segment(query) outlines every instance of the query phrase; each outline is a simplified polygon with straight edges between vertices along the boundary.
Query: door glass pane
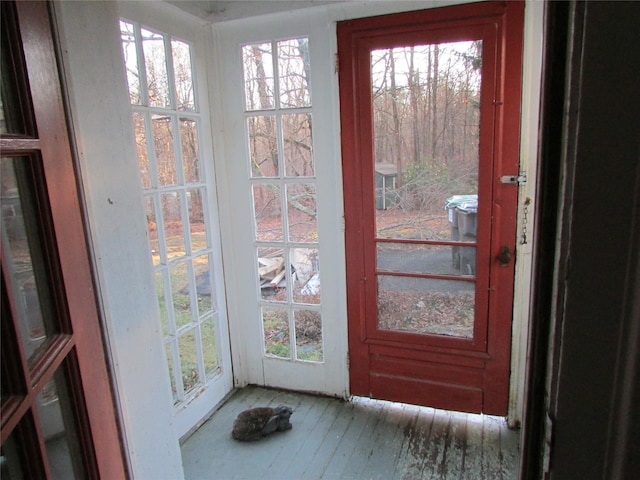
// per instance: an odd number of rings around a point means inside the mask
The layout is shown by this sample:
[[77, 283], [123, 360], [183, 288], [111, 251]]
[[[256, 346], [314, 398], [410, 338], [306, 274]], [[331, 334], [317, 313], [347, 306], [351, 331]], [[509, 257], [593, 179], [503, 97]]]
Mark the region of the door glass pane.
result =
[[296, 356], [298, 360], [320, 362], [323, 360], [322, 336], [322, 325], [320, 312], [312, 310], [295, 310], [294, 314], [296, 338]]
[[475, 298], [475, 284], [471, 282], [385, 275], [378, 275], [378, 329], [421, 334], [433, 334], [458, 337], [473, 338]]
[[287, 176], [296, 177], [300, 176], [309, 177], [314, 176], [314, 170], [312, 150], [312, 118], [311, 114], [292, 114], [282, 116], [282, 124], [284, 147], [285, 168]]
[[2, 158], [0, 172], [0, 203], [2, 219], [2, 234], [3, 252], [6, 257], [8, 276], [19, 321], [20, 337], [28, 359], [32, 359], [38, 348], [50, 336], [58, 331], [53, 325], [54, 314], [51, 291], [48, 279], [48, 267], [43, 257], [42, 246], [43, 238], [38, 224], [36, 220], [40, 215], [31, 173], [35, 160], [27, 157]]
[[21, 450], [18, 445], [16, 439], [15, 429], [3, 443], [0, 458], [0, 478], [7, 480], [22, 480], [26, 477], [22, 466], [21, 457]]
[[283, 236], [282, 211], [280, 195], [280, 186], [275, 184], [254, 184], [253, 189], [254, 215], [256, 232], [256, 240], [261, 241], [283, 241]]
[[293, 242], [314, 243], [318, 241], [317, 234], [316, 195], [315, 184], [290, 184], [286, 186], [287, 196], [287, 213], [289, 240]]
[[21, 420], [1, 446], [0, 461], [0, 478], [3, 480], [23, 480], [31, 478], [40, 478], [45, 476], [41, 473], [43, 469], [42, 461], [38, 458], [29, 458], [28, 449], [23, 445], [26, 443], [34, 444], [38, 441], [33, 423], [32, 415], [30, 413], [23, 416]]
[[178, 402], [180, 398], [178, 395], [178, 387], [175, 373], [176, 371], [176, 365], [179, 365], [177, 350], [177, 341], [173, 338], [169, 344], [165, 345], [165, 349], [171, 387], [174, 403]]
[[0, 54], [0, 134], [34, 134], [29, 126], [33, 124], [32, 113], [29, 107], [29, 95], [20, 79], [22, 59], [22, 52], [17, 42], [13, 41], [11, 34], [17, 30], [17, 24], [15, 8], [10, 2], [4, 2], [0, 19], [1, 23]]
[[310, 66], [309, 43], [308, 38], [293, 39], [284, 40], [277, 43], [278, 53], [279, 88], [280, 96], [280, 104], [281, 108], [298, 107], [306, 107], [311, 105], [310, 84]]
[[160, 312], [163, 335], [165, 337], [175, 330], [169, 322], [169, 315], [167, 310], [168, 306], [165, 296], [165, 283], [164, 274], [169, 272], [165, 271], [156, 271], [154, 275], [156, 290]]
[[170, 99], [164, 39], [163, 35], [143, 28], [141, 29], [142, 43], [147, 80], [147, 92], [149, 105], [155, 107], [170, 107], [171, 104]]
[[201, 323], [201, 333], [205, 372], [206, 378], [208, 379], [218, 371], [218, 362], [214, 324], [214, 320], [211, 318]]
[[185, 394], [198, 385], [200, 381], [199, 371], [197, 362], [198, 360], [198, 356], [196, 338], [196, 329], [191, 329], [179, 336], [178, 341], [178, 346], [180, 354], [181, 371], [184, 390]]
[[141, 104], [140, 83], [140, 77], [138, 65], [135, 38], [134, 25], [128, 22], [120, 21], [121, 39], [124, 61], [127, 77], [130, 101], [131, 104]]
[[297, 303], [312, 304], [320, 304], [320, 287], [319, 254], [317, 248], [292, 248], [290, 251], [291, 270], [294, 278], [293, 301]]
[[215, 293], [215, 286], [212, 280], [213, 276], [210, 267], [211, 264], [209, 255], [200, 255], [193, 260], [198, 308], [198, 312], [201, 317], [210, 312], [215, 308], [213, 301]]
[[245, 45], [242, 50], [245, 88], [245, 108], [247, 111], [271, 109], [275, 108], [275, 88], [273, 59], [271, 43], [260, 43], [262, 44]]
[[64, 372], [61, 367], [39, 394], [36, 401], [40, 422], [41, 430], [44, 437], [46, 451], [53, 479], [62, 479], [85, 478], [79, 440], [76, 432], [75, 411]]
[[185, 239], [184, 234], [184, 224], [182, 218], [181, 197], [180, 192], [173, 192], [160, 195], [163, 213], [164, 229], [164, 237], [166, 242], [167, 256], [169, 260], [179, 257], [183, 257], [186, 253]]
[[[461, 245], [425, 245], [379, 242], [377, 248], [377, 270], [381, 271], [425, 275], [475, 275], [475, 249], [477, 221], [481, 68], [481, 41], [463, 41], [449, 43], [416, 45], [371, 51], [371, 67], [374, 139], [374, 173], [376, 238], [468, 242]], [[378, 280], [378, 325], [380, 329], [471, 338], [474, 324], [475, 282], [436, 279], [397, 275], [379, 275]]]
[[180, 134], [182, 153], [182, 157], [184, 172], [184, 178], [186, 183], [196, 183], [200, 182], [200, 173], [201, 169], [199, 160], [198, 149], [198, 140], [197, 123], [194, 119], [180, 118]]
[[169, 269], [171, 280], [171, 286], [173, 306], [176, 328], [179, 329], [192, 321], [191, 312], [191, 302], [189, 293], [190, 287], [188, 273], [187, 262], [178, 262]]
[[168, 115], [153, 115], [152, 120], [153, 142], [155, 149], [156, 163], [158, 186], [166, 186], [178, 184], [174, 144], [174, 134], [172, 117]]
[[267, 301], [274, 301], [283, 302], [287, 301], [287, 287], [289, 279], [286, 275], [286, 266], [284, 253], [284, 249], [279, 247], [259, 247], [257, 250], [257, 258], [258, 272], [260, 284], [261, 299]]
[[373, 104], [376, 217], [376, 233], [379, 238], [396, 238], [434, 240], [451, 240], [451, 232], [445, 203], [454, 195], [477, 195], [478, 183], [478, 156], [480, 111], [481, 53], [482, 41], [464, 41], [459, 42], [401, 47], [371, 51], [371, 69]]
[[249, 146], [249, 157], [251, 164], [251, 177], [279, 177], [279, 167], [277, 143], [276, 132], [276, 120], [274, 115], [262, 115], [247, 118], [247, 126]]
[[191, 111], [195, 110], [194, 92], [192, 76], [192, 69], [191, 56], [189, 44], [178, 40], [172, 39], [171, 44], [173, 63], [175, 84], [176, 96], [176, 110]]
[[204, 188], [192, 189], [186, 191], [186, 195], [189, 219], [189, 224], [191, 247], [193, 253], [209, 248], [210, 246], [205, 220], [205, 211], [206, 193]]
[[265, 347], [265, 354], [282, 358], [291, 358], [291, 353], [289, 337], [289, 327], [288, 312], [286, 308], [274, 307], [262, 307], [262, 312], [263, 328]]
[[146, 216], [148, 231], [148, 235], [151, 251], [152, 260], [154, 265], [158, 265], [160, 262], [165, 263], [166, 259], [160, 249], [158, 233], [157, 215], [154, 203], [154, 197], [152, 196], [145, 197], [146, 211]]
[[133, 115], [134, 133], [136, 145], [138, 162], [141, 178], [142, 185], [144, 189], [151, 187], [151, 166], [149, 162], [149, 157], [147, 147], [147, 141], [145, 121], [145, 116], [140, 113], [134, 113]]

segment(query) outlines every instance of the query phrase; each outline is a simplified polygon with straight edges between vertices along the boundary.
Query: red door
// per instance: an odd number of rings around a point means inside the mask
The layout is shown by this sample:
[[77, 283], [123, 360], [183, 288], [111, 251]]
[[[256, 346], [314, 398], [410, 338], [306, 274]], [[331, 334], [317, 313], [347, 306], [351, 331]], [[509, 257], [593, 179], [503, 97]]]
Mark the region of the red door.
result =
[[351, 393], [358, 395], [462, 411], [507, 414], [512, 315], [517, 186], [502, 177], [518, 175], [520, 96], [523, 14], [523, 2], [486, 2], [342, 22], [338, 26], [338, 37], [346, 239]]

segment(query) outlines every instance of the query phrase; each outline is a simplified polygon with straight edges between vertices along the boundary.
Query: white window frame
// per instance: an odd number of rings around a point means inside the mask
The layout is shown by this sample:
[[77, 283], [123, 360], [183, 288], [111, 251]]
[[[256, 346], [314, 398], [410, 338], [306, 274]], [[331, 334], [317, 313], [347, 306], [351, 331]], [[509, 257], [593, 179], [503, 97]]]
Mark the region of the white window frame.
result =
[[[187, 185], [179, 180], [180, 186], [143, 189], [140, 181], [141, 192], [145, 197], [144, 206], [148, 197], [152, 197], [159, 213], [158, 196], [163, 192], [186, 190], [194, 188], [206, 188], [206, 197], [202, 199], [210, 243], [207, 249], [198, 251], [197, 256], [208, 254], [210, 261], [212, 301], [215, 305], [212, 315], [215, 319], [215, 335], [218, 365], [218, 374], [209, 376], [202, 384], [184, 393], [182, 388], [176, 335], [190, 328], [178, 329], [170, 328], [170, 335], [163, 337], [163, 355], [169, 349], [177, 394], [174, 398], [174, 427], [178, 438], [184, 438], [197, 428], [233, 388], [233, 371], [229, 341], [229, 329], [220, 235], [220, 222], [218, 218], [218, 195], [216, 184], [208, 86], [209, 61], [206, 48], [211, 40], [210, 31], [205, 25], [194, 25], [191, 18], [181, 15], [167, 17], [168, 9], [151, 9], [143, 2], [119, 3], [119, 13], [122, 20], [138, 24], [145, 28], [165, 35], [169, 38], [182, 41], [190, 45], [194, 90], [195, 111], [174, 110], [173, 100], [176, 95], [171, 95], [172, 109], [142, 105], [130, 105], [131, 113], [144, 113], [146, 128], [152, 127], [148, 123], [152, 115], [158, 113], [175, 116], [174, 133], [179, 127], [179, 118], [189, 118], [197, 120], [198, 152], [200, 159], [200, 182]], [[167, 267], [173, 262], [168, 261], [166, 265], [153, 266], [155, 274], [168, 275]], [[197, 344], [199, 376], [203, 373], [202, 346]], [[196, 320], [192, 327], [198, 340], [199, 324], [211, 318], [207, 316]], [[166, 301], [172, 294], [165, 277], [164, 297]], [[179, 141], [174, 143], [177, 161], [180, 153]], [[182, 201], [183, 218], [187, 218], [186, 203]], [[193, 283], [192, 262], [188, 270]], [[187, 238], [187, 255], [183, 259], [191, 256]], [[195, 288], [191, 288], [192, 304], [195, 296]], [[153, 156], [153, 146], [147, 145], [149, 153]], [[170, 80], [169, 88], [171, 93], [174, 88]], [[167, 308], [169, 317], [174, 313]], [[165, 362], [165, 370], [169, 374], [168, 366]], [[164, 40], [167, 45], [171, 40]]]

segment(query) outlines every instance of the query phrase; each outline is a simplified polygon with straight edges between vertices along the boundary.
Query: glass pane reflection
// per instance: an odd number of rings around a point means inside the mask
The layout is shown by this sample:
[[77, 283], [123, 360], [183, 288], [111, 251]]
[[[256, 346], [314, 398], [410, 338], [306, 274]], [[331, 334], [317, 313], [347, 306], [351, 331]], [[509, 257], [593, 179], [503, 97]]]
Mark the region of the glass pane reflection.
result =
[[29, 97], [23, 82], [19, 80], [21, 67], [16, 69], [16, 65], [21, 65], [22, 61], [19, 44], [12, 40], [13, 34], [16, 30], [17, 20], [15, 16], [15, 7], [9, 2], [3, 2], [2, 14], [0, 18], [2, 23], [0, 44], [3, 46], [0, 50], [0, 134], [33, 134], [30, 118]]
[[54, 333], [52, 300], [42, 248], [42, 236], [38, 224], [34, 221], [37, 217], [36, 210], [37, 201], [35, 197], [31, 171], [33, 164], [30, 158], [1, 158], [0, 183], [0, 204], [2, 215], [2, 241], [7, 263], [8, 275], [17, 315], [20, 320], [20, 336], [24, 346], [27, 358], [31, 359], [38, 348], [48, 336]]
[[42, 432], [44, 437], [46, 453], [53, 478], [63, 480], [86, 477], [83, 464], [79, 441], [76, 430], [75, 415], [75, 409], [71, 402], [71, 398], [63, 368], [59, 368], [53, 379], [48, 382], [37, 397], [37, 405]]
[[[36, 459], [30, 459], [26, 458], [27, 452], [22, 444], [25, 440], [24, 435], [30, 436], [35, 436], [31, 415], [25, 415], [20, 422], [4, 442], [1, 447], [0, 462], [0, 478], [3, 480], [23, 480], [31, 476], [42, 475], [40, 471], [43, 468], [40, 462], [33, 461]], [[38, 441], [34, 438], [31, 438], [32, 441]]]

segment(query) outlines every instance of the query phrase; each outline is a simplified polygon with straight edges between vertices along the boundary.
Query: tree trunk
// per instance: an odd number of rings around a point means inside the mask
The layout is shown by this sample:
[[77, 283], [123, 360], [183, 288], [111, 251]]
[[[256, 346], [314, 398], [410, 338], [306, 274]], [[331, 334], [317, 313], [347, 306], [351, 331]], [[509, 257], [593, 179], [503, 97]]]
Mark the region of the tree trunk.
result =
[[415, 47], [411, 46], [410, 49], [410, 58], [409, 65], [408, 82], [410, 98], [410, 106], [412, 114], [413, 140], [413, 153], [412, 158], [415, 165], [420, 164], [420, 141], [419, 118], [418, 110], [419, 94], [419, 71], [415, 69], [414, 61]]
[[399, 188], [402, 184], [402, 166], [401, 143], [400, 120], [398, 112], [398, 94], [395, 77], [395, 60], [392, 48], [389, 52], [390, 54], [390, 83], [392, 94], [392, 101], [393, 133], [395, 152], [395, 161], [397, 169], [397, 173], [396, 186]]
[[436, 44], [433, 51], [433, 62], [432, 66], [433, 70], [431, 94], [431, 117], [432, 121], [431, 128], [431, 156], [433, 161], [435, 161], [437, 154], [437, 142], [438, 120], [438, 106], [437, 106], [439, 71], [438, 73], [439, 65], [439, 52], [438, 45]]

